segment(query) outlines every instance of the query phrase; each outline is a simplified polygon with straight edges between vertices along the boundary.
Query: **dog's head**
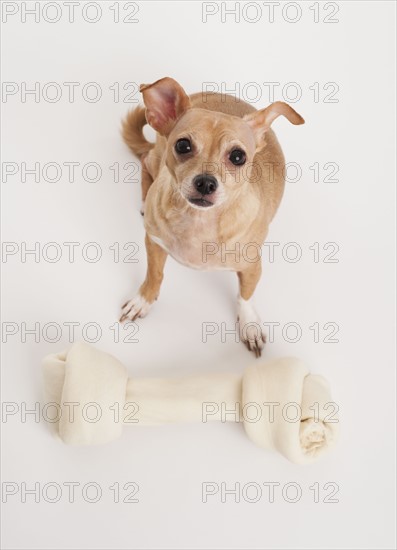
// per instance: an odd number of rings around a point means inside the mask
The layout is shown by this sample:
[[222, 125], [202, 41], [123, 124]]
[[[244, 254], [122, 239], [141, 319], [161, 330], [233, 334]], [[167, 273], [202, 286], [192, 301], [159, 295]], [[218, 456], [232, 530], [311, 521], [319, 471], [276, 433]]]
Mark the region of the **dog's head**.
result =
[[140, 86], [146, 108], [146, 116], [148, 124], [167, 139], [166, 164], [181, 194], [192, 207], [201, 209], [216, 206], [230, 199], [251, 176], [255, 153], [265, 146], [265, 135], [271, 124], [278, 116], [283, 115], [293, 124], [301, 124], [305, 121], [288, 105], [282, 102], [277, 102], [262, 110], [251, 113], [242, 118], [218, 112], [192, 107], [189, 97], [176, 81], [167, 77], [152, 84]]

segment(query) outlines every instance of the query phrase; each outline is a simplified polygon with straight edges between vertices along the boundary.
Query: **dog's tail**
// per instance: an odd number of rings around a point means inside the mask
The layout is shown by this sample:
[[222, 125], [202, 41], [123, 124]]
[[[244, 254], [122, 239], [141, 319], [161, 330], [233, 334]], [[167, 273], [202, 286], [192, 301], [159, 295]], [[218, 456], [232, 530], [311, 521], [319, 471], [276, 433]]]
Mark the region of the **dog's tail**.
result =
[[147, 153], [154, 147], [154, 143], [147, 141], [143, 133], [143, 128], [147, 123], [145, 113], [145, 107], [139, 106], [128, 113], [122, 124], [122, 135], [125, 142], [134, 154], [140, 158], [143, 155]]

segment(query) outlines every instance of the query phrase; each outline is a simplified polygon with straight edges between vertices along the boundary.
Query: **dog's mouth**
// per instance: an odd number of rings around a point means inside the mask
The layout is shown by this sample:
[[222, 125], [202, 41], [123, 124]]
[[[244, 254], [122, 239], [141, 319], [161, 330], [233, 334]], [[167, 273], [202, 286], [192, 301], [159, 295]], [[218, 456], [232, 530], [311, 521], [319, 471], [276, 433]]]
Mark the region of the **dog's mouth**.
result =
[[206, 208], [214, 205], [214, 203], [202, 197], [198, 198], [189, 198], [188, 201], [196, 206]]

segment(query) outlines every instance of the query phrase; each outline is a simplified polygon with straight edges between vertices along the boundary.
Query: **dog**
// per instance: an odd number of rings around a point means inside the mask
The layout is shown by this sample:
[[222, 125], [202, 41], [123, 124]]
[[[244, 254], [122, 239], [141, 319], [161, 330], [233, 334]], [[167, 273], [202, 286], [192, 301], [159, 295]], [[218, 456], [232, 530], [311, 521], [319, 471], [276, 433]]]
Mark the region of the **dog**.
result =
[[[180, 84], [168, 76], [153, 83], [139, 86], [145, 107], [139, 106], [128, 114], [122, 125], [123, 138], [133, 153], [140, 158], [142, 167], [142, 211], [146, 233], [147, 275], [137, 295], [122, 306], [121, 322], [145, 316], [158, 296], [163, 278], [164, 267], [168, 254], [186, 266], [202, 270], [225, 269], [237, 272], [239, 284], [237, 311], [240, 339], [259, 357], [266, 341], [261, 321], [252, 303], [252, 298], [261, 274], [261, 262], [260, 249], [267, 236], [269, 225], [279, 206], [284, 190], [284, 156], [270, 125], [281, 114], [294, 125], [304, 124], [303, 118], [288, 104], [278, 101], [260, 110], [233, 96], [214, 93], [198, 93], [188, 96]], [[143, 128], [147, 123], [158, 133], [154, 144], [144, 138]]]

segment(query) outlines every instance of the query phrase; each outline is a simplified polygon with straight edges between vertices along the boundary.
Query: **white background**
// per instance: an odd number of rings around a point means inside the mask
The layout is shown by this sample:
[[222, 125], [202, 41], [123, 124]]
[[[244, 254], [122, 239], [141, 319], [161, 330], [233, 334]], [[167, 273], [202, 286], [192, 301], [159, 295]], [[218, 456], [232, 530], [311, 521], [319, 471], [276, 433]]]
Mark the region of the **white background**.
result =
[[[134, 104], [123, 102], [125, 82], [146, 83], [168, 75], [176, 78], [190, 94], [201, 90], [204, 82], [224, 83], [228, 90], [256, 81], [262, 94], [254, 104], [258, 109], [270, 103], [265, 82], [279, 82], [274, 99], [285, 99], [280, 92], [285, 83], [296, 82], [303, 94], [293, 105], [307, 123], [297, 128], [280, 118], [274, 126], [288, 161], [300, 163], [303, 175], [297, 183], [288, 183], [281, 208], [271, 228], [269, 240], [280, 243], [272, 264], [264, 251], [264, 270], [255, 301], [264, 321], [300, 324], [303, 337], [296, 343], [289, 343], [276, 328], [274, 343], [267, 343], [264, 358], [296, 354], [329, 380], [340, 408], [341, 434], [337, 449], [312, 467], [297, 467], [279, 456], [255, 448], [238, 425], [207, 424], [125, 429], [121, 440], [99, 448], [71, 448], [51, 436], [48, 424], [16, 414], [3, 423], [3, 481], [32, 485], [55, 482], [65, 489], [59, 502], [51, 503], [29, 496], [23, 504], [20, 491], [3, 504], [3, 547], [8, 549], [247, 548], [394, 548], [394, 537], [394, 275], [393, 216], [395, 183], [394, 164], [394, 2], [341, 2], [336, 24], [324, 23], [325, 7], [320, 5], [320, 23], [313, 23], [312, 2], [301, 4], [302, 18], [294, 24], [283, 19], [279, 6], [272, 24], [265, 9], [254, 24], [255, 11], [243, 12], [239, 24], [232, 14], [222, 23], [221, 8], [203, 24], [201, 2], [141, 3], [136, 23], [114, 23], [113, 3], [101, 2], [102, 16], [96, 24], [83, 20], [81, 3], [72, 24], [65, 7], [59, 23], [35, 22], [30, 15], [23, 24], [20, 11], [3, 24], [3, 81], [17, 83], [19, 92], [3, 98], [3, 162], [35, 164], [79, 162], [74, 183], [69, 181], [65, 166], [59, 182], [21, 180], [21, 173], [3, 179], [3, 241], [18, 243], [18, 253], [3, 259], [3, 330], [16, 322], [18, 332], [3, 343], [3, 399], [32, 407], [42, 399], [40, 363], [44, 355], [70, 347], [66, 322], [77, 322], [75, 340], [80, 340], [85, 323], [97, 322], [103, 330], [97, 346], [124, 361], [133, 376], [171, 375], [212, 371], [241, 371], [255, 360], [241, 343], [215, 335], [202, 342], [202, 322], [215, 322], [231, 328], [235, 320], [236, 275], [229, 273], [199, 273], [168, 260], [160, 298], [146, 319], [139, 321], [138, 343], [116, 342], [112, 327], [118, 318], [121, 304], [135, 293], [145, 274], [144, 233], [139, 208], [140, 184], [114, 181], [110, 166], [118, 162], [125, 178], [124, 164], [135, 160], [120, 138], [120, 120]], [[220, 492], [203, 503], [200, 493], [203, 481], [228, 484], [280, 482], [272, 504], [265, 489], [258, 503], [236, 502], [232, 494], [222, 503]], [[23, 241], [29, 247], [59, 242], [63, 255], [57, 263], [20, 254]], [[137, 482], [139, 503], [114, 503], [111, 484]], [[23, 325], [58, 323], [63, 329], [56, 344], [48, 340], [55, 334], [22, 337]], [[111, 244], [138, 243], [137, 263], [114, 262]], [[312, 164], [338, 163], [337, 182], [313, 182]], [[320, 330], [321, 343], [315, 343], [310, 325], [337, 322], [339, 343], [323, 343], [330, 331]], [[89, 161], [100, 163], [103, 173], [97, 184], [83, 180], [81, 167]], [[286, 242], [297, 242], [302, 250], [302, 259], [294, 264], [283, 259], [280, 250]], [[95, 264], [84, 260], [81, 253], [84, 243], [99, 242], [103, 257]], [[82, 485], [97, 482], [103, 490], [99, 503], [88, 503], [82, 498]], [[299, 502], [288, 503], [280, 491], [288, 481], [299, 484], [303, 494]], [[82, 87], [96, 81], [102, 88], [102, 98], [93, 104], [82, 98]], [[63, 92], [58, 102], [50, 103], [42, 87], [48, 82], [58, 82]], [[324, 243], [338, 243], [337, 263], [324, 263]], [[31, 94], [23, 102], [22, 81], [30, 89], [38, 81], [41, 95], [37, 103]], [[327, 481], [338, 485], [337, 503], [325, 503]], [[335, 103], [324, 103], [328, 81], [339, 85]], [[79, 242], [74, 263], [69, 263], [64, 242]], [[79, 482], [74, 503], [69, 503], [65, 482]], [[70, 102], [65, 82], [77, 82], [75, 102]], [[310, 246], [320, 242], [321, 261], [315, 264]], [[311, 485], [320, 483], [320, 503], [315, 503]], [[121, 94], [118, 103], [109, 87], [120, 82]], [[320, 85], [320, 101], [314, 102], [313, 83]], [[131, 11], [120, 6], [121, 18]]]

